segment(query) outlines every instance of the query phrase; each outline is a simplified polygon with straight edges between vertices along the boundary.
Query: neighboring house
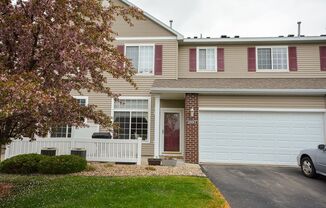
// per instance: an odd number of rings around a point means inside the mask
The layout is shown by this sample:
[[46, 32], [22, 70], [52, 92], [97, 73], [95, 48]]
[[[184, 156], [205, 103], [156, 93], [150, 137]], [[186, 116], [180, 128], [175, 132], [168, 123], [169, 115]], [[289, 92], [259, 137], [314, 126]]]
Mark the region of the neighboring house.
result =
[[[102, 94], [86, 93], [76, 98], [83, 104], [95, 104], [121, 126], [119, 132], [115, 132], [116, 139], [133, 140], [142, 136], [142, 156], [151, 157], [173, 156], [181, 158], [190, 163], [207, 162], [270, 164], [295, 164], [297, 155], [301, 149], [312, 148], [321, 143], [325, 143], [326, 133], [326, 36], [312, 37], [230, 38], [186, 38], [145, 12], [146, 21], [136, 21], [131, 28], [119, 18], [114, 27], [119, 34], [116, 43], [119, 51], [131, 59], [138, 72], [134, 78], [138, 86], [138, 91], [123, 80], [108, 78], [113, 92], [121, 94], [121, 104]], [[63, 127], [55, 132], [54, 137], [73, 137], [71, 128]], [[119, 4], [132, 5], [124, 0], [116, 1]]]

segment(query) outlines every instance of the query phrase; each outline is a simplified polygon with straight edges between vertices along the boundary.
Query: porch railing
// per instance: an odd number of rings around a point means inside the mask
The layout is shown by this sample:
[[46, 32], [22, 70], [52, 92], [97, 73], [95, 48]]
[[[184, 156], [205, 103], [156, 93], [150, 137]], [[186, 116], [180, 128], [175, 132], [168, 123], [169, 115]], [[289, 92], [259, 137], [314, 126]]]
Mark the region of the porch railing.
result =
[[116, 162], [137, 163], [139, 166], [141, 163], [141, 153], [142, 141], [141, 137], [136, 140], [129, 140], [111, 139], [107, 140], [99, 139], [80, 139], [76, 138], [72, 139], [59, 139], [39, 138], [31, 142], [29, 139], [17, 140], [12, 141], [12, 143], [6, 147], [5, 154], [5, 159], [21, 154], [36, 153], [40, 154], [42, 148], [56, 148], [57, 152], [56, 155], [69, 155], [71, 150], [75, 148], [81, 148], [86, 149], [86, 157], [87, 161], [112, 162]]

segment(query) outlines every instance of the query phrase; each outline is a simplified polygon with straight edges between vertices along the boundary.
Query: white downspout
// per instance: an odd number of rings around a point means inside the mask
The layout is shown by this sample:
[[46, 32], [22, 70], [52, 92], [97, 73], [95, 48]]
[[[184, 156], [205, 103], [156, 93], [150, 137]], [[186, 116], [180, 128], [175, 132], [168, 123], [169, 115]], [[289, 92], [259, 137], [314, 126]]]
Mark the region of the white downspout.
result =
[[160, 95], [155, 95], [155, 114], [154, 131], [154, 158], [159, 158], [159, 154], [160, 138]]

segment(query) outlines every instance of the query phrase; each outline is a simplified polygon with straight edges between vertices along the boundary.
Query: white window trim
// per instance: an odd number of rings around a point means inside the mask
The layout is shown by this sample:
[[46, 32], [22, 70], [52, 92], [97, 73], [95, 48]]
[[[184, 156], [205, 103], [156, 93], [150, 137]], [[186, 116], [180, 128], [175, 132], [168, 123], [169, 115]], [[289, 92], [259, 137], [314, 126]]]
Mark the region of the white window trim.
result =
[[[88, 106], [89, 102], [89, 97], [87, 96], [72, 96], [76, 99], [85, 99], [85, 106]], [[85, 118], [84, 121], [85, 124], [87, 124], [87, 118]]]
[[[289, 51], [288, 50], [288, 46], [287, 46], [281, 45], [283, 46], [256, 46], [256, 68], [257, 68], [256, 72], [289, 72], [289, 59], [288, 55]], [[285, 69], [273, 69], [273, 57], [272, 53], [273, 48], [286, 48], [287, 50], [287, 68]], [[258, 49], [261, 48], [270, 48], [271, 50], [271, 64], [272, 68], [270, 69], [259, 69], [258, 66]]]
[[[155, 44], [138, 43], [131, 43], [129, 44], [125, 44], [124, 47], [124, 52], [126, 57], [127, 57], [126, 55], [127, 47], [130, 46], [138, 46], [140, 48], [139, 46], [149, 46], [153, 47], [153, 68], [152, 73], [138, 73], [138, 66], [134, 66], [137, 70], [136, 76], [153, 76], [155, 73]], [[140, 56], [138, 56], [138, 65], [140, 62]]]
[[[217, 72], [218, 68], [217, 57], [217, 47], [197, 47], [196, 50], [196, 70], [197, 72]], [[215, 55], [215, 67], [214, 71], [213, 70], [201, 69], [199, 67], [199, 50], [202, 49], [214, 49]]]
[[[142, 143], [146, 143], [146, 144], [150, 143], [150, 138], [151, 120], [151, 97], [139, 96], [120, 96], [119, 99], [136, 100], [147, 100], [148, 102], [148, 124], [147, 140], [143, 140]], [[111, 118], [113, 123], [114, 121], [114, 111], [115, 111], [114, 107], [115, 101], [113, 97], [111, 100]], [[144, 110], [126, 109], [121, 110], [124, 111], [140, 112], [144, 112]]]

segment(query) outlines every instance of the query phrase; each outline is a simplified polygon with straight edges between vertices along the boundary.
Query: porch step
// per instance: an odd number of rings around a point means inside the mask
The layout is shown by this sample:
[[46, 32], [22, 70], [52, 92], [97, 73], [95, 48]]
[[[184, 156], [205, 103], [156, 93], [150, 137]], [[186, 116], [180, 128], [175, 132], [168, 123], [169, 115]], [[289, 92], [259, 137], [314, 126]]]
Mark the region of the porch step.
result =
[[173, 155], [169, 156], [165, 155], [164, 156], [160, 156], [161, 159], [173, 159], [182, 160], [185, 158], [181, 155], [179, 156], [177, 155]]

